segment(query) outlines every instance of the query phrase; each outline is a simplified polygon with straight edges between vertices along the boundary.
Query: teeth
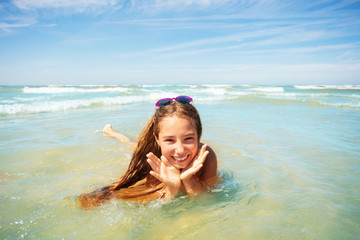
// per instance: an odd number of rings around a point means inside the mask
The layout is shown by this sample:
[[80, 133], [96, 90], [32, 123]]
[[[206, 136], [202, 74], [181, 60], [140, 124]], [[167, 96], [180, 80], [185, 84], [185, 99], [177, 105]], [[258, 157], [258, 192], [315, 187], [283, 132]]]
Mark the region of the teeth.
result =
[[178, 158], [174, 157], [175, 160], [178, 161], [183, 161], [188, 157], [186, 156], [182, 158]]

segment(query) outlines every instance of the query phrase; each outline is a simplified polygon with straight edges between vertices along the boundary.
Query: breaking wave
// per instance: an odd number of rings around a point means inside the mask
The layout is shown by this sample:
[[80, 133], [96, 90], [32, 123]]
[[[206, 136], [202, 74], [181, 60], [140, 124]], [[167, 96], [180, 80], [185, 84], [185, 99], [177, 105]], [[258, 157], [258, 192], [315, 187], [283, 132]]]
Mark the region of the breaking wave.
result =
[[241, 102], [251, 101], [254, 104], [257, 101], [275, 101], [286, 104], [294, 102], [315, 104], [321, 106], [344, 108], [360, 109], [360, 86], [350, 85], [336, 86], [332, 85], [314, 86], [316, 85], [300, 86], [275, 86], [227, 85], [168, 85], [108, 86], [101, 86], [88, 85], [84, 86], [49, 86], [27, 87], [9, 87], [3, 86], [0, 90], [0, 114], [8, 114], [31, 113], [65, 111], [73, 109], [131, 104], [135, 104], [141, 102], [153, 103], [159, 99], [167, 97], [175, 97], [181, 95], [187, 95], [193, 98], [195, 104], [199, 103], [228, 102], [226, 101]]

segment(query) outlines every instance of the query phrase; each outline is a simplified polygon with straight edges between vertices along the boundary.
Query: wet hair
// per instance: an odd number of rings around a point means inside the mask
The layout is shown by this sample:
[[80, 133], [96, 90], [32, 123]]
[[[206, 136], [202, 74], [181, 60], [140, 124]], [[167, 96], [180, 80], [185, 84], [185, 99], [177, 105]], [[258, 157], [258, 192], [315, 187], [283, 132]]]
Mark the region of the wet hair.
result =
[[111, 199], [137, 200], [140, 201], [150, 201], [160, 197], [163, 193], [160, 191], [166, 186], [157, 179], [150, 175], [151, 168], [147, 161], [146, 155], [150, 152], [154, 153], [157, 157], [161, 158], [161, 150], [156, 141], [159, 135], [160, 130], [160, 123], [164, 118], [176, 116], [180, 118], [188, 119], [193, 125], [197, 133], [199, 143], [202, 132], [202, 126], [199, 114], [196, 108], [191, 104], [182, 104], [175, 101], [168, 105], [157, 109], [143, 129], [140, 135], [127, 170], [124, 175], [122, 175], [120, 179], [109, 186], [104, 187], [91, 193], [81, 194], [78, 198], [78, 202], [83, 208], [88, 209], [99, 205]]

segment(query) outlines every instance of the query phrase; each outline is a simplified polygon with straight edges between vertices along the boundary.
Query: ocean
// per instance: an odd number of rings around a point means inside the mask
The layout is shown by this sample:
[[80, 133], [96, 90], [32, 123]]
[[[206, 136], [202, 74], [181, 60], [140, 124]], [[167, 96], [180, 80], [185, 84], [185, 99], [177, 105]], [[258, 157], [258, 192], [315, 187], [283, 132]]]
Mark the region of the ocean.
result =
[[[62, 86], [51, 85], [47, 86], [0, 86], [0, 239], [360, 239], [360, 85], [311, 85], [289, 86], [221, 85], [101, 85]], [[82, 209], [75, 203], [78, 195], [112, 183], [126, 170], [132, 151], [122, 143], [103, 135], [102, 128], [109, 122], [114, 129], [134, 140], [155, 110], [155, 101], [165, 97], [175, 97], [180, 95], [190, 95], [200, 113], [203, 125], [202, 141], [208, 143], [218, 155], [220, 182], [206, 193], [192, 198], [181, 194], [166, 204], [155, 202], [144, 204], [116, 201], [88, 211]]]

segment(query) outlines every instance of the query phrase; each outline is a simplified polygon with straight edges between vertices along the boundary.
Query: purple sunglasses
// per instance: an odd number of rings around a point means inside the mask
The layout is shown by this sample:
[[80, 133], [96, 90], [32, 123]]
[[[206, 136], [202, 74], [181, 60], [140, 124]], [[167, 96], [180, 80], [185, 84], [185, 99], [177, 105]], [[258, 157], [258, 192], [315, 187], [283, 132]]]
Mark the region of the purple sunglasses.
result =
[[178, 102], [179, 103], [184, 104], [188, 104], [192, 102], [194, 100], [191, 97], [187, 96], [179, 96], [175, 98], [165, 98], [161, 99], [155, 104], [157, 108], [158, 107], [164, 107], [168, 105], [174, 100]]

